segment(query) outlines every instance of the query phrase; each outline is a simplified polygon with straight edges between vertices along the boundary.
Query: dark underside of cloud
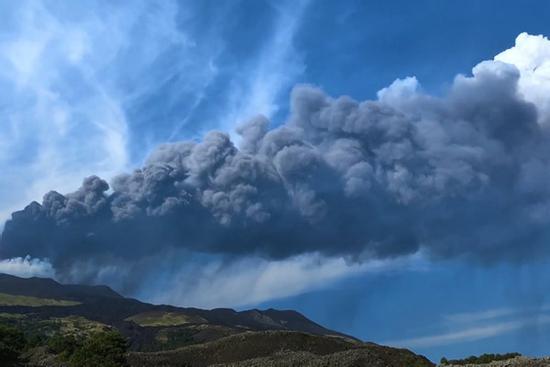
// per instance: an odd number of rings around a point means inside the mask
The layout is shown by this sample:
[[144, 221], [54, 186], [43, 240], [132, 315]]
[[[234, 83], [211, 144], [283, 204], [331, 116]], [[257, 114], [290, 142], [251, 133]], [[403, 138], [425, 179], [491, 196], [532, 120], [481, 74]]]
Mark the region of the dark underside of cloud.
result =
[[0, 256], [4, 258], [29, 255], [49, 259], [60, 273], [75, 261], [90, 259], [115, 263], [120, 259], [132, 261], [173, 249], [238, 256], [254, 254], [275, 260], [313, 252], [329, 256], [343, 256], [352, 260], [396, 257], [421, 251], [435, 258], [463, 256], [485, 261], [534, 258], [546, 254], [549, 232], [550, 192], [550, 139], [535, 106], [525, 101], [518, 91], [519, 71], [512, 65], [492, 61], [479, 64], [471, 77], [458, 76], [445, 97], [434, 97], [422, 92], [414, 79], [401, 80], [380, 92], [378, 100], [359, 102], [347, 97], [331, 98], [318, 89], [308, 86], [295, 87], [291, 97], [291, 113], [286, 123], [272, 130], [265, 118], [259, 117], [239, 127], [240, 140], [238, 147], [223, 132], [210, 132], [200, 141], [189, 141], [162, 145], [155, 150], [142, 168], [113, 179], [110, 185], [98, 177], [87, 177], [80, 189], [71, 194], [47, 193], [41, 204], [34, 202], [7, 221], [0, 243]]

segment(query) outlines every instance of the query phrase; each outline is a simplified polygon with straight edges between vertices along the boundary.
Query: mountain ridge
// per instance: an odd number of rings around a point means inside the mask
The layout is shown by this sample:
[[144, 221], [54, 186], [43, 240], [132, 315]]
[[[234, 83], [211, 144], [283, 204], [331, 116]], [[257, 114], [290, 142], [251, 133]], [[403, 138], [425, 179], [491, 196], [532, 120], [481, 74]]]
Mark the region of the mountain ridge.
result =
[[28, 362], [21, 366], [36, 367], [40, 366], [65, 367], [49, 346], [48, 340], [87, 340], [101, 333], [115, 331], [122, 335], [129, 348], [126, 357], [130, 367], [204, 367], [213, 365], [224, 366], [302, 366], [433, 367], [433, 363], [424, 357], [404, 349], [385, 347], [372, 343], [366, 343], [354, 337], [326, 328], [294, 310], [254, 309], [239, 311], [228, 308], [203, 309], [150, 304], [122, 296], [107, 286], [65, 285], [48, 278], [22, 278], [0, 273], [0, 323], [20, 329], [28, 340], [41, 340], [37, 347], [31, 348], [26, 357]]
[[[38, 277], [24, 278], [6, 274], [0, 274], [0, 293], [80, 302], [80, 304], [68, 307], [58, 307], [48, 306], [40, 307], [43, 312], [50, 316], [59, 317], [74, 315], [81, 315], [96, 321], [119, 325], [124, 323], [129, 317], [146, 312], [174, 312], [203, 318], [207, 323], [248, 330], [286, 330], [306, 332], [318, 335], [333, 335], [358, 340], [357, 338], [324, 327], [294, 310], [277, 310], [272, 308], [264, 310], [254, 309], [239, 311], [229, 308], [202, 309], [193, 307], [181, 307], [163, 304], [157, 305], [144, 302], [131, 298], [126, 298], [107, 286], [67, 284], [63, 284], [49, 278], [42, 278]], [[36, 307], [24, 306], [7, 306], [0, 304], [0, 312], [7, 311], [15, 311], [23, 313], [36, 312]]]

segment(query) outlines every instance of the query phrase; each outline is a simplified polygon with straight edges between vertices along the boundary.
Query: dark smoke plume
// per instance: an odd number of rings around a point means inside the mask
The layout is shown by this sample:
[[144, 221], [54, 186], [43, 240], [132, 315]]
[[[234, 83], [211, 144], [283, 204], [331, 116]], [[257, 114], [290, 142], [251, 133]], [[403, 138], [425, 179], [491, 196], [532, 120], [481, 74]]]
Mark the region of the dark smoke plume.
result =
[[379, 93], [378, 100], [358, 102], [348, 97], [331, 98], [318, 89], [308, 86], [295, 87], [291, 97], [291, 113], [286, 123], [272, 130], [265, 118], [259, 117], [239, 127], [241, 141], [238, 148], [223, 132], [210, 132], [199, 142], [189, 141], [162, 145], [152, 153], [142, 168], [113, 179], [110, 185], [99, 177], [86, 178], [81, 188], [67, 195], [51, 192], [45, 195], [42, 203], [33, 202], [7, 222], [0, 243], [0, 257], [27, 256], [49, 258], [60, 273], [77, 260], [93, 259], [98, 262], [115, 263], [120, 260], [139, 259], [173, 249], [186, 249], [196, 252], [241, 256], [253, 254], [276, 260], [313, 251], [328, 256], [343, 256], [356, 260], [395, 257], [422, 251], [433, 257], [467, 256], [483, 261], [528, 259], [548, 253], [550, 198], [550, 141], [547, 130], [539, 122], [549, 116], [539, 116], [536, 108], [518, 93], [519, 71], [512, 65], [490, 61], [477, 66], [472, 77], [458, 76], [445, 97], [434, 97], [420, 91], [414, 78], [398, 81]]

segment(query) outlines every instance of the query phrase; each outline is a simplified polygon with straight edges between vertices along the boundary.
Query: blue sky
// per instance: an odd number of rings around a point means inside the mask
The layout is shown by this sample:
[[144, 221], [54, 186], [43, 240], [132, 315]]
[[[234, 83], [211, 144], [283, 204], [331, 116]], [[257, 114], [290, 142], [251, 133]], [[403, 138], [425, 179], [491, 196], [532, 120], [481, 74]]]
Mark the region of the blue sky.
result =
[[[474, 66], [512, 47], [519, 33], [550, 35], [550, 27], [544, 14], [550, 13], [550, 3], [543, 1], [439, 1], [265, 1], [231, 1], [97, 2], [82, 3], [0, 1], [0, 13], [4, 15], [0, 28], [0, 216], [4, 222], [11, 213], [52, 189], [64, 193], [76, 190], [85, 176], [96, 174], [107, 179], [141, 166], [151, 151], [161, 143], [191, 139], [198, 140], [209, 130], [220, 129], [238, 140], [235, 127], [260, 113], [270, 119], [273, 127], [283, 124], [288, 117], [291, 89], [298, 84], [312, 84], [332, 96], [348, 95], [357, 100], [376, 99], [378, 91], [400, 78], [415, 76], [426, 93], [443, 96], [451, 87], [456, 74], [470, 74]], [[216, 263], [205, 269], [201, 285], [222, 289], [217, 298], [187, 286], [170, 298], [162, 293], [163, 277], [149, 281], [162, 290], [152, 295], [149, 288], [131, 293], [150, 300], [204, 306], [273, 307], [298, 309], [322, 324], [367, 340], [410, 347], [437, 361], [441, 356], [458, 357], [475, 353], [516, 351], [534, 355], [548, 354], [550, 335], [547, 262], [509, 261], [488, 264], [457, 259], [435, 263], [415, 255], [407, 259], [385, 259], [379, 263], [358, 264], [339, 258], [322, 259], [298, 257], [287, 260], [246, 259], [227, 269]], [[4, 269], [19, 269], [21, 262], [31, 269], [44, 270], [41, 258], [4, 263]], [[157, 269], [160, 274], [172, 277], [170, 269]], [[229, 274], [230, 283], [216, 280]], [[286, 271], [285, 282], [276, 277]], [[249, 284], [254, 284], [254, 292], [246, 292]], [[178, 275], [182, 279], [192, 268]]]

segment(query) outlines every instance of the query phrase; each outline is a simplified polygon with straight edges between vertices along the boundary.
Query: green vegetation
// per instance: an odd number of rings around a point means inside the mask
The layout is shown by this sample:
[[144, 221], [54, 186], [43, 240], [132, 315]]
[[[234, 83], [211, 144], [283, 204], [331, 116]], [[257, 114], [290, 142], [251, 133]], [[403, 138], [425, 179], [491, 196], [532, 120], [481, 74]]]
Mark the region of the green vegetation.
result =
[[13, 295], [4, 293], [0, 293], [0, 306], [25, 306], [30, 307], [53, 306], [73, 306], [78, 305], [81, 303], [72, 301], [65, 300], [61, 300], [42, 298], [33, 297], [29, 296]]
[[141, 313], [127, 318], [126, 321], [131, 321], [143, 327], [172, 326], [178, 326], [191, 323], [204, 323], [207, 321], [199, 316], [189, 315], [182, 312], [174, 312], [152, 311], [150, 312]]
[[505, 354], [485, 354], [478, 356], [471, 356], [463, 359], [449, 360], [445, 357], [441, 358], [440, 365], [456, 365], [479, 364], [486, 364], [495, 361], [499, 361], [511, 359], [522, 355], [519, 353], [507, 353]]
[[193, 337], [194, 331], [189, 329], [181, 328], [169, 328], [165, 329], [160, 329], [156, 334], [154, 340], [150, 344], [150, 345], [142, 349], [148, 351], [152, 351], [171, 350], [196, 343]]
[[125, 338], [117, 332], [111, 331], [110, 332], [96, 333], [89, 338], [80, 346], [76, 347], [72, 355], [69, 360], [71, 366], [76, 367], [118, 367], [127, 366], [126, 362], [127, 342]]
[[75, 352], [79, 346], [78, 340], [72, 335], [68, 335], [56, 334], [48, 339], [46, 343], [49, 352], [58, 356], [58, 358], [64, 361], [68, 361], [72, 356]]
[[58, 334], [48, 339], [47, 344], [48, 352], [57, 356], [58, 360], [66, 362], [73, 367], [119, 367], [126, 366], [127, 341], [117, 332], [112, 331], [96, 333], [85, 339], [78, 339], [71, 335], [64, 335]]
[[[90, 321], [82, 317], [70, 317], [51, 320], [33, 320], [31, 316], [23, 318], [9, 316], [2, 318], [0, 325], [0, 366], [19, 366], [38, 356], [39, 360], [55, 359], [70, 367], [121, 367], [126, 366], [127, 341], [122, 335], [108, 328], [103, 328], [104, 325]], [[11, 324], [5, 324], [7, 319]]]
[[20, 320], [25, 318], [26, 316], [27, 315], [16, 313], [0, 313], [0, 320], [4, 319], [11, 320]]
[[25, 338], [24, 332], [15, 327], [0, 324], [0, 360], [3, 366], [14, 366], [21, 361], [21, 356], [24, 351], [39, 347], [46, 346], [47, 354], [55, 356], [60, 361], [65, 362], [72, 367], [121, 367], [126, 366], [127, 341], [122, 335], [114, 331], [92, 333], [89, 337], [78, 338], [73, 335], [56, 334], [49, 337], [43, 335], [39, 337], [35, 335], [31, 338]]
[[0, 325], [0, 361], [2, 361], [3, 365], [11, 366], [18, 362], [19, 358], [25, 347], [25, 339], [23, 333], [19, 330], [15, 328], [8, 326], [4, 325]]
[[92, 334], [111, 330], [110, 326], [94, 321], [89, 320], [81, 316], [54, 317], [43, 319], [38, 315], [34, 314], [14, 314], [2, 313], [0, 316], [0, 324], [9, 325], [23, 331], [28, 344], [34, 346], [43, 345], [48, 338], [58, 335], [71, 336], [82, 339], [88, 337]]
[[69, 317], [57, 318], [53, 318], [49, 319], [44, 322], [45, 324], [52, 323], [56, 325], [59, 333], [78, 336], [88, 336], [92, 334], [111, 330], [110, 326], [94, 321], [92, 321], [80, 316], [67, 316]]

